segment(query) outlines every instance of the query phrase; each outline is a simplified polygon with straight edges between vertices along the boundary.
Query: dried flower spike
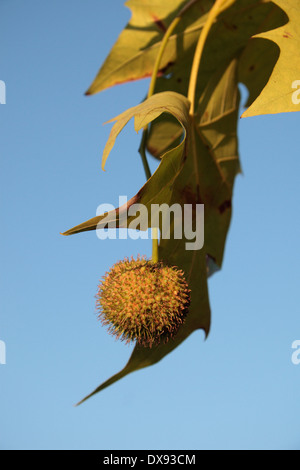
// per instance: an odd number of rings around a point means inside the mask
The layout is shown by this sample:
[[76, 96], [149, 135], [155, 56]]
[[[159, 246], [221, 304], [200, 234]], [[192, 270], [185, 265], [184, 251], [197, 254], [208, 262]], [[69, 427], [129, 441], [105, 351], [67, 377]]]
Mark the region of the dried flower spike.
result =
[[137, 257], [137, 260], [128, 258], [115, 264], [103, 278], [99, 286], [96, 305], [102, 325], [108, 326], [108, 331], [115, 336], [127, 342], [135, 341], [139, 344], [148, 347], [167, 341], [174, 336], [183, 322], [187, 313], [190, 301], [190, 292], [182, 271], [175, 267], [167, 266], [160, 262], [154, 264], [144, 258]]

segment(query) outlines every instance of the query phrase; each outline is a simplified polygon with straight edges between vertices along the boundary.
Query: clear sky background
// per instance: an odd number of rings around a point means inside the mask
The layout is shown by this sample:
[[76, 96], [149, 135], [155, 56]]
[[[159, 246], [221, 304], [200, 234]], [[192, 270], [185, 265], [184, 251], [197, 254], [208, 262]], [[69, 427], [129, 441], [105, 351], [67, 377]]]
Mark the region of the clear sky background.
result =
[[6, 82], [8, 103], [0, 106], [0, 339], [6, 343], [6, 365], [0, 365], [0, 449], [9, 449], [300, 449], [299, 417], [300, 367], [292, 364], [292, 342], [300, 339], [299, 284], [299, 183], [300, 113], [295, 113], [244, 119], [239, 122], [240, 152], [243, 174], [236, 179], [233, 214], [222, 271], [214, 275], [209, 282], [212, 317], [211, 332], [206, 342], [202, 331], [196, 332], [172, 353], [155, 366], [133, 373], [78, 407], [73, 405], [125, 365], [133, 348], [117, 342], [100, 326], [95, 314], [95, 296], [99, 278], [119, 259], [139, 253], [151, 256], [151, 240], [100, 241], [94, 231], [64, 238], [59, 233], [96, 215], [97, 205], [104, 203], [118, 204], [119, 195], [133, 196], [144, 183], [144, 173], [137, 150], [140, 138], [130, 124], [120, 137], [108, 161], [105, 174], [101, 170], [101, 154], [111, 127], [103, 123], [144, 98], [149, 84], [148, 80], [119, 86], [92, 97], [84, 97], [85, 92], [130, 16], [122, 0], [0, 0], [0, 79]]

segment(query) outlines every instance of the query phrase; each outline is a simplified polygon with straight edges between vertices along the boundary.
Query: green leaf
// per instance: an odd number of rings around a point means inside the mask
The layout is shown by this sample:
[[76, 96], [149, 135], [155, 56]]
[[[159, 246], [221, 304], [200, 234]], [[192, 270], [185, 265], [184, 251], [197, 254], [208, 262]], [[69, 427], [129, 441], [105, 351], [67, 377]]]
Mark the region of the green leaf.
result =
[[[237, 85], [237, 63], [235, 59], [214, 78], [205, 91], [199, 105], [200, 118], [191, 118], [188, 113], [189, 107], [187, 98], [172, 92], [167, 92], [154, 95], [143, 103], [128, 110], [117, 117], [103, 153], [104, 164], [115, 142], [116, 137], [127, 122], [135, 115], [135, 130], [141, 129], [158, 116], [167, 112], [177, 119], [185, 133], [181, 144], [163, 155], [161, 163], [157, 170], [148, 181], [129, 202], [127, 206], [109, 215], [95, 217], [65, 232], [64, 235], [70, 235], [84, 231], [100, 229], [115, 220], [123, 228], [123, 219], [128, 224], [134, 220], [134, 216], [125, 218], [129, 207], [134, 204], [144, 204], [149, 210], [152, 204], [169, 204], [175, 188], [177, 192], [176, 202], [181, 204], [190, 203], [203, 203], [205, 207], [205, 252], [221, 268], [226, 237], [230, 222], [231, 212], [231, 202], [234, 177], [239, 171], [236, 131], [236, 125], [239, 97]], [[144, 227], [150, 227], [150, 219]], [[188, 136], [186, 143], [186, 132]]]
[[[287, 22], [287, 17], [285, 13], [271, 2], [260, 2], [248, 0], [241, 0], [223, 13], [212, 29], [207, 42], [201, 64], [197, 86], [197, 98], [201, 98], [207, 84], [214, 80], [214, 76], [220, 75], [230, 60], [236, 59], [238, 63], [237, 81], [245, 84], [249, 92], [247, 107], [252, 104], [260, 94], [268, 81], [279, 55], [278, 47], [272, 42], [265, 39], [251, 39], [255, 33], [272, 29]], [[150, 136], [147, 145], [148, 151], [157, 158], [164, 151], [168, 150], [177, 141], [180, 130], [171, 116], [156, 121], [151, 125]], [[191, 68], [192, 55], [188, 51], [184, 51], [186, 58], [178, 57], [178, 68], [176, 61], [172, 68], [172, 74], [170, 78], [160, 77], [157, 81], [157, 91], [162, 91], [168, 87], [186, 94], [188, 85], [189, 72]], [[184, 67], [179, 67], [183, 59]]]
[[[238, 0], [235, 4], [221, 14], [212, 29], [205, 47], [197, 85], [197, 100], [200, 98], [207, 84], [218, 69], [234, 58], [239, 59], [239, 80], [245, 83], [249, 90], [249, 104], [253, 103], [267, 83], [278, 57], [278, 47], [269, 41], [256, 38], [271, 38], [272, 30], [287, 23], [288, 19], [282, 8], [288, 10], [294, 1], [282, 0], [274, 2], [266, 0]], [[96, 93], [114, 85], [151, 76], [156, 56], [166, 29], [187, 1], [158, 1], [149, 3], [148, 0], [132, 0], [126, 3], [132, 11], [132, 18], [120, 36], [87, 93]], [[195, 48], [202, 28], [207, 18], [207, 14], [213, 4], [213, 0], [204, 0], [195, 3], [185, 14], [169, 40], [163, 56], [156, 88], [156, 92], [171, 90], [186, 96]], [[166, 135], [174, 136], [173, 132], [164, 124]], [[149, 148], [155, 150], [156, 145], [150, 139]], [[156, 130], [162, 136], [162, 130], [157, 125]], [[265, 31], [269, 31], [265, 34], [259, 34]]]
[[[178, 201], [182, 205], [182, 194], [185, 194], [186, 201], [193, 203], [197, 198], [197, 194], [193, 192], [193, 187], [188, 185], [189, 181], [185, 181], [180, 175], [189, 159], [189, 172], [195, 162], [186, 156], [186, 136], [189, 129], [189, 102], [185, 97], [172, 93], [165, 93], [161, 95], [155, 95], [140, 105], [119, 116], [113, 128], [104, 153], [105, 161], [109, 151], [114, 143], [116, 136], [130, 116], [135, 116], [135, 126], [136, 130], [143, 128], [149, 121], [163, 112], [171, 112], [182, 125], [183, 138], [181, 144], [164, 155], [159, 168], [134, 198], [128, 204], [126, 211], [134, 203], [144, 204], [151, 212], [151, 204], [161, 204], [167, 202], [170, 206]], [[186, 251], [185, 246], [186, 238], [174, 239], [172, 230], [171, 239], [161, 241], [159, 248], [159, 258], [182, 269], [185, 273], [186, 278], [192, 291], [191, 302], [187, 318], [174, 339], [165, 344], [161, 344], [151, 348], [136, 346], [129, 361], [123, 370], [108, 380], [80, 402], [80, 403], [132, 372], [156, 363], [172, 351], [194, 331], [202, 328], [208, 335], [210, 324], [210, 310], [208, 297], [206, 256], [204, 250]], [[124, 208], [116, 214], [112, 212], [109, 217], [101, 216], [66, 232], [67, 235], [81, 231], [105, 227], [107, 223], [115, 220], [118, 226], [122, 225]], [[126, 225], [132, 221], [134, 217], [128, 217]], [[151, 221], [147, 220], [144, 228], [149, 227]]]
[[[104, 154], [105, 161], [115, 141], [117, 135], [131, 117], [135, 117], [135, 127], [138, 131], [162, 113], [168, 113], [177, 119], [182, 129], [182, 139], [180, 144], [163, 155], [158, 169], [136, 195], [129, 201], [127, 206], [111, 213], [94, 218], [66, 232], [65, 236], [83, 231], [104, 228], [108, 222], [115, 222], [118, 227], [128, 226], [134, 217], [123, 217], [134, 203], [144, 204], [151, 214], [151, 204], [191, 204], [194, 209], [197, 204], [203, 203], [205, 207], [205, 244], [202, 250], [186, 250], [185, 244], [188, 239], [162, 239], [159, 248], [159, 257], [167, 262], [177, 266], [184, 270], [192, 292], [192, 302], [186, 321], [173, 341], [151, 349], [136, 347], [129, 362], [122, 371], [97, 388], [93, 394], [133, 371], [155, 363], [175, 348], [194, 331], [201, 328], [208, 334], [210, 325], [210, 312], [207, 289], [207, 258], [213, 259], [217, 265], [221, 267], [226, 237], [231, 217], [231, 202], [234, 179], [239, 169], [237, 153], [236, 125], [239, 97], [237, 85], [237, 61], [234, 60], [208, 85], [200, 101], [199, 110], [202, 117], [198, 120], [189, 116], [189, 102], [185, 97], [171, 92], [154, 95], [143, 103], [118, 116], [110, 135]], [[151, 226], [151, 218], [141, 223], [144, 229]]]
[[[125, 3], [132, 12], [132, 17], [128, 24], [119, 37], [117, 41], [98, 73], [95, 79], [87, 92], [88, 95], [97, 93], [105, 89], [114, 85], [147, 77], [151, 77], [154, 63], [163, 37], [166, 30], [176, 15], [186, 3], [186, 0], [151, 0], [130, 0]], [[185, 20], [182, 25], [179, 25], [177, 32], [172, 37], [168, 43], [166, 52], [162, 61], [159, 73], [163, 74], [172, 66], [172, 62], [176, 60], [177, 50], [177, 36], [186, 26]], [[189, 17], [192, 30], [189, 35], [194, 37], [187, 42], [195, 41], [199, 34], [199, 30], [203, 24], [205, 17], [198, 20], [198, 16], [195, 11], [207, 12], [211, 6], [212, 0], [204, 0], [199, 4], [194, 6]]]
[[[161, 160], [158, 169], [126, 206], [87, 221], [67, 231], [64, 235], [105, 228], [112, 221], [119, 227], [127, 227], [136, 217], [127, 217], [127, 213], [134, 204], [142, 204], [148, 208], [146, 219], [141, 218], [140, 229], [145, 230], [152, 226], [151, 211], [152, 204], [191, 205], [194, 220], [196, 204], [205, 204], [205, 238], [203, 250], [186, 251], [186, 237], [176, 240], [173, 223], [170, 239], [160, 239], [159, 258], [184, 270], [192, 292], [191, 306], [186, 320], [173, 340], [152, 348], [136, 346], [126, 366], [86, 397], [80, 403], [130, 373], [156, 363], [176, 348], [195, 330], [202, 329], [208, 334], [210, 326], [210, 310], [208, 296], [207, 279], [211, 271], [222, 266], [227, 234], [230, 224], [234, 180], [240, 169], [238, 154], [237, 129], [239, 102], [238, 83], [243, 82], [249, 89], [248, 111], [243, 116], [296, 110], [297, 106], [292, 106], [293, 82], [298, 82], [299, 60], [294, 57], [299, 44], [299, 29], [300, 7], [290, 0], [238, 0], [218, 17], [209, 34], [200, 66], [196, 95], [197, 108], [194, 117], [189, 114], [189, 103], [186, 98], [192, 61], [197, 40], [214, 0], [203, 0], [193, 4], [183, 17], [164, 52], [157, 82], [156, 94], [144, 102], [124, 112], [116, 118], [103, 154], [103, 168], [118, 135], [130, 119], [134, 118], [136, 132], [152, 123], [147, 148], [153, 155]], [[115, 45], [89, 90], [88, 94], [96, 93], [115, 84], [150, 76], [165, 30], [186, 3], [178, 0], [149, 2], [145, 0], [130, 0], [127, 4], [132, 10], [132, 18]], [[291, 78], [291, 62], [295, 73]]]
[[[106, 227], [108, 223], [116, 221], [117, 225], [124, 228], [123, 219], [127, 226], [134, 220], [135, 216], [127, 217], [127, 212], [130, 206], [134, 204], [143, 204], [149, 209], [153, 203], [161, 204], [166, 203], [170, 200], [170, 189], [174, 182], [184, 163], [183, 158], [185, 146], [185, 139], [186, 131], [189, 125], [189, 102], [186, 98], [176, 93], [170, 92], [160, 93], [155, 95], [139, 105], [131, 108], [115, 118], [111, 121], [116, 121], [112, 129], [103, 153], [102, 165], [104, 166], [110, 152], [115, 143], [116, 137], [131, 118], [135, 117], [135, 129], [138, 131], [145, 127], [149, 122], [164, 113], [172, 113], [181, 125], [183, 137], [181, 144], [165, 154], [158, 169], [136, 195], [128, 203], [126, 207], [119, 208], [116, 212], [109, 213], [108, 216], [104, 214], [93, 218], [63, 233], [63, 235], [72, 235], [80, 232], [99, 229]], [[144, 225], [144, 230], [151, 226], [148, 223]]]
[[[66, 231], [63, 235], [71, 235], [85, 231], [100, 229], [106, 227], [108, 223], [116, 222], [117, 227], [127, 227], [135, 218], [135, 216], [127, 217], [128, 209], [134, 204], [144, 204], [148, 209], [150, 218], [151, 210], [151, 204], [159, 204], [168, 203], [172, 194], [170, 190], [173, 186], [175, 180], [183, 165], [184, 161], [183, 157], [185, 146], [185, 138], [186, 130], [189, 125], [189, 103], [187, 98], [172, 92], [155, 95], [139, 105], [128, 110], [111, 121], [116, 121], [113, 127], [103, 153], [102, 165], [104, 166], [108, 156], [115, 142], [117, 136], [121, 130], [131, 118], [135, 117], [135, 128], [137, 131], [141, 129], [154, 119], [163, 113], [172, 113], [181, 124], [183, 138], [181, 144], [165, 154], [158, 169], [136, 195], [128, 203], [126, 207], [120, 208], [116, 211], [93, 218]], [[144, 231], [150, 226], [150, 220], [143, 224]]]
[[172, 114], [183, 125], [182, 121], [188, 122], [188, 109], [189, 107], [187, 99], [173, 92], [168, 92], [163, 94], [156, 94], [144, 102], [142, 104], [129, 109], [109, 122], [117, 121], [113, 127], [103, 153], [102, 162], [102, 168], [104, 169], [106, 161], [118, 135], [131, 118], [135, 116], [134, 123], [134, 127], [137, 132], [148, 125], [152, 121], [165, 112]]

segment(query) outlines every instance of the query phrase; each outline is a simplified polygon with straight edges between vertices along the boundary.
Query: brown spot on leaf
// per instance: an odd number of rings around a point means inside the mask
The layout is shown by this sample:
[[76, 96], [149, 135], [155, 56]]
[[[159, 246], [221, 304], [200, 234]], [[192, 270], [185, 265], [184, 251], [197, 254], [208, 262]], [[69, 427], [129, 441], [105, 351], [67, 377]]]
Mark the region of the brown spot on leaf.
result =
[[285, 31], [283, 35], [284, 38], [292, 38], [293, 37], [292, 34], [286, 31]]
[[164, 67], [159, 69], [159, 70], [158, 74], [161, 75], [165, 74], [165, 73], [169, 68], [175, 64], [175, 62], [171, 61]]
[[153, 14], [151, 15], [154, 21], [154, 22], [158, 28], [158, 29], [164, 33], [167, 31], [167, 28], [163, 21], [158, 18], [155, 14]]
[[223, 20], [223, 23], [225, 27], [226, 28], [231, 31], [236, 31], [238, 28], [239, 27], [235, 24], [229, 23]]
[[197, 192], [196, 192], [189, 186], [187, 186], [183, 189], [182, 194], [182, 200], [184, 204], [192, 204], [192, 205], [204, 203], [201, 200], [199, 188], [197, 186]]
[[250, 72], [254, 71], [255, 67], [255, 65], [251, 65], [249, 68], [249, 72]]
[[227, 200], [225, 201], [220, 205], [218, 209], [221, 215], [222, 214], [226, 211], [226, 210], [231, 208], [232, 205], [230, 200]]

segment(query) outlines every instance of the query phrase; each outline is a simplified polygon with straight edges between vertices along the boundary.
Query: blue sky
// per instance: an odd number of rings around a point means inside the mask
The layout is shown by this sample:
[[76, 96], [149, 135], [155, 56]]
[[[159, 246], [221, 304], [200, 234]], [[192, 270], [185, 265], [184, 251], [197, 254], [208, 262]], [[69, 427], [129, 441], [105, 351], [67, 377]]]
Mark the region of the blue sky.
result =
[[140, 138], [130, 126], [122, 133], [107, 163], [106, 173], [101, 172], [101, 156], [110, 128], [103, 123], [144, 98], [149, 82], [145, 81], [119, 86], [92, 97], [84, 97], [85, 92], [131, 14], [121, 1], [0, 0], [0, 79], [6, 82], [7, 103], [0, 106], [0, 221], [0, 340], [6, 343], [6, 365], [0, 364], [0, 449], [300, 449], [299, 402], [300, 367], [292, 364], [292, 343], [300, 338], [299, 297], [299, 131], [300, 115], [296, 113], [250, 118], [239, 121], [240, 153], [243, 172], [236, 180], [233, 216], [227, 243], [223, 269], [209, 280], [212, 321], [211, 333], [205, 342], [203, 332], [196, 332], [171, 354], [158, 364], [130, 375], [77, 408], [72, 405], [125, 365], [133, 348], [116, 342], [96, 320], [95, 297], [98, 281], [114, 262], [132, 254], [151, 254], [151, 242], [147, 240], [99, 240], [94, 232], [65, 238], [59, 233], [95, 215], [98, 204], [109, 203], [117, 205], [119, 195], [133, 196], [144, 183], [144, 174], [137, 151]]

